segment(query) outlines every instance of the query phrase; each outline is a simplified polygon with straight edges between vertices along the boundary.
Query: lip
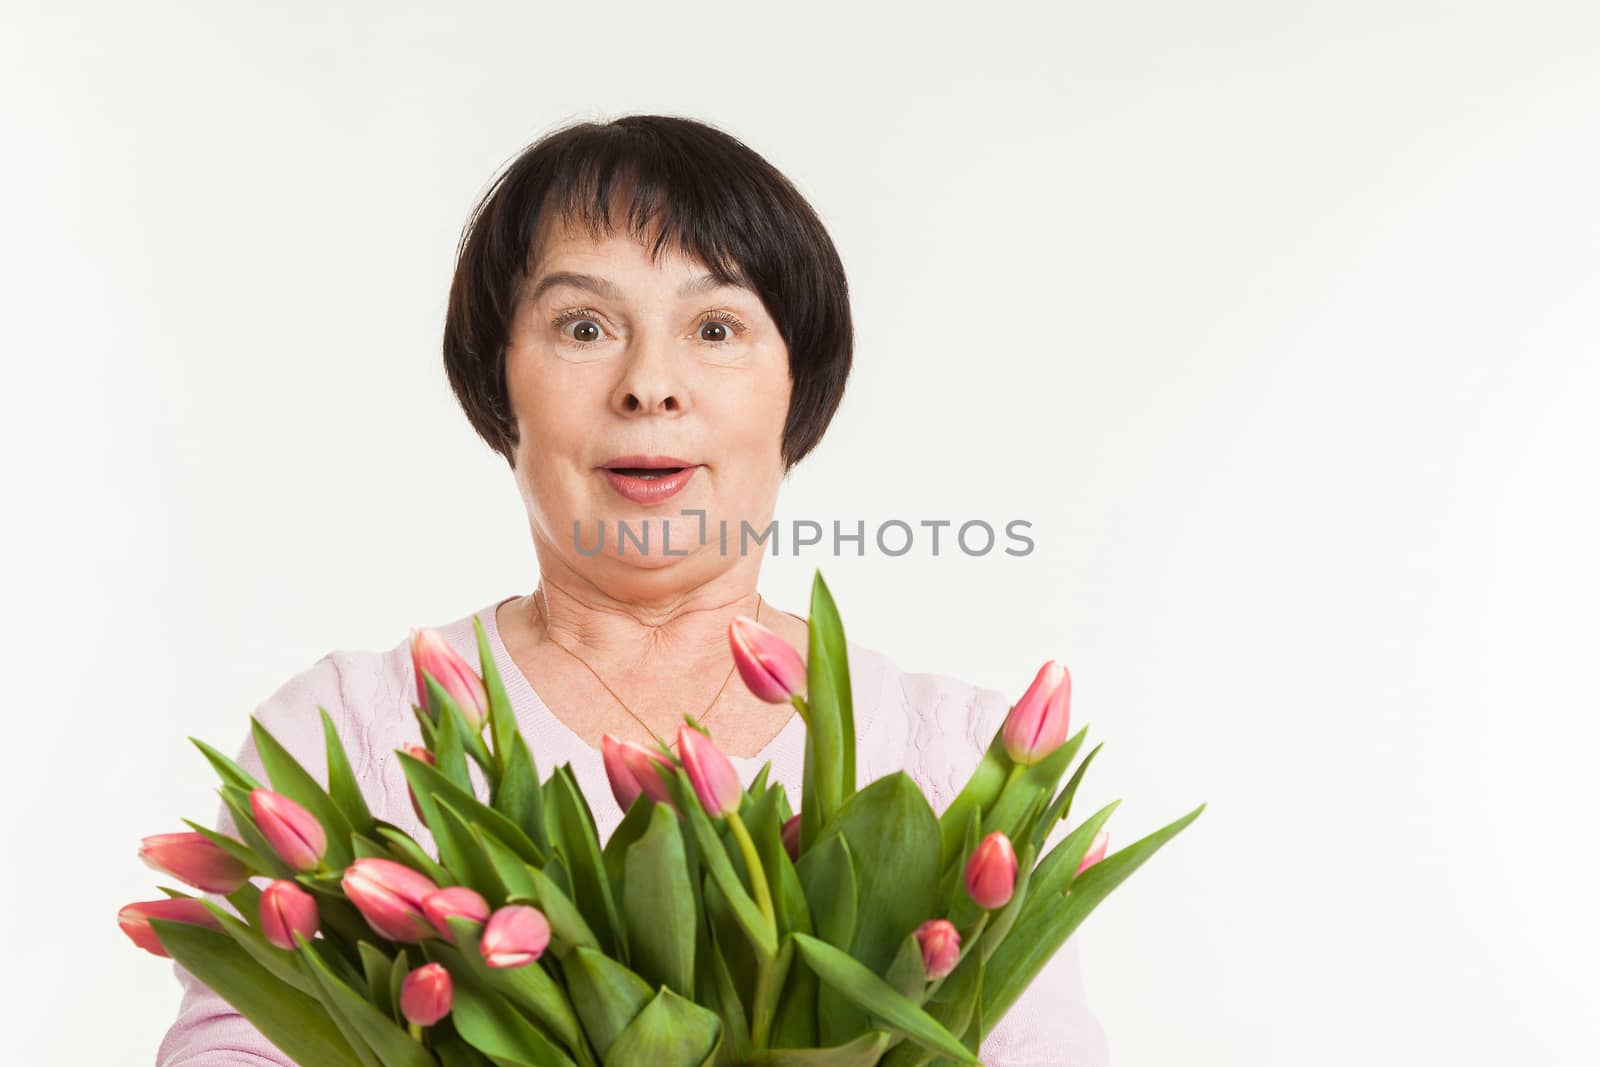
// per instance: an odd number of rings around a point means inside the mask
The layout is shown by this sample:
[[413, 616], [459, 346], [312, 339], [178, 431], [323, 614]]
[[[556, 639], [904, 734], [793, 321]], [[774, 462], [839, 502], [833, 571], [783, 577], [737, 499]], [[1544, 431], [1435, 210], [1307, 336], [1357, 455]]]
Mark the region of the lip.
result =
[[[620, 496], [634, 503], [647, 506], [663, 502], [678, 494], [692, 479], [699, 466], [671, 456], [633, 454], [613, 458], [599, 469], [607, 481]], [[665, 468], [672, 467], [684, 468], [675, 474], [650, 479], [622, 474], [611, 467]]]

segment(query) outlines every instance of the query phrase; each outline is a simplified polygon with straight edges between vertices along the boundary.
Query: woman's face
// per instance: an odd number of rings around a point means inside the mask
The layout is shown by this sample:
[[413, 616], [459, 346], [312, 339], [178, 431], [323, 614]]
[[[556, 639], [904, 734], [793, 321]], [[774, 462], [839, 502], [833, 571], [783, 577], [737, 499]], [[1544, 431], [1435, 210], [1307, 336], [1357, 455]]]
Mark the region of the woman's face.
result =
[[[647, 245], [621, 232], [598, 240], [548, 221], [513, 317], [506, 358], [507, 385], [520, 439], [515, 450], [515, 473], [536, 539], [553, 547], [573, 568], [595, 579], [631, 574], [658, 584], [666, 567], [699, 582], [739, 562], [741, 520], [760, 533], [771, 519], [784, 470], [780, 449], [791, 389], [787, 348], [759, 297], [747, 288], [716, 285], [702, 264], [669, 250], [652, 262]], [[617, 470], [644, 466], [685, 467], [676, 476]], [[722, 548], [721, 523], [726, 522], [727, 548]], [[755, 558], [761, 549], [752, 541], [747, 553]], [[604, 551], [595, 552], [603, 526]], [[632, 536], [620, 541], [619, 524]]]

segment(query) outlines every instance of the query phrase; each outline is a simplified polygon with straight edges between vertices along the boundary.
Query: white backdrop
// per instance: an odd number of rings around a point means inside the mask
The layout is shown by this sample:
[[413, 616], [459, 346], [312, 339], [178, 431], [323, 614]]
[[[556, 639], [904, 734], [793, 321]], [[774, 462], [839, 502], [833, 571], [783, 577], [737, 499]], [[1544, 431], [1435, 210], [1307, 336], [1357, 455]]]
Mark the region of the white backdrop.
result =
[[812, 569], [823, 567], [854, 637], [901, 662], [1020, 692], [1040, 659], [1058, 654], [1075, 673], [1075, 717], [1105, 744], [1084, 803], [1126, 797], [1111, 826], [1122, 844], [1206, 800], [1208, 812], [1097, 911], [1080, 935], [1088, 993], [1120, 1065], [1578, 1064], [1600, 1059], [1600, 929], [1593, 912], [1600, 513], [1594, 470], [1600, 390], [1600, 17], [1590, 3], [1012, 4], [894, 13], [867, 4], [433, 5], [8, 4], [0, 41], [4, 490], [5, 764], [8, 1063], [147, 1064], [177, 1005], [169, 965], [132, 949], [112, 921], [119, 904], [154, 895], [136, 840], [214, 812], [213, 775], [185, 736], [236, 748], [255, 704], [330, 648], [390, 648], [410, 626], [440, 624], [536, 583], [524, 518], [506, 466], [472, 435], [445, 384], [438, 344], [455, 243], [469, 208], [499, 167], [531, 140], [566, 121], [651, 111], [700, 117], [740, 136], [792, 177], [829, 225], [849, 272], [860, 344], [848, 398], [822, 448], [790, 475], [778, 518], [1031, 521], [1032, 556], [770, 557], [762, 591], [801, 614]]

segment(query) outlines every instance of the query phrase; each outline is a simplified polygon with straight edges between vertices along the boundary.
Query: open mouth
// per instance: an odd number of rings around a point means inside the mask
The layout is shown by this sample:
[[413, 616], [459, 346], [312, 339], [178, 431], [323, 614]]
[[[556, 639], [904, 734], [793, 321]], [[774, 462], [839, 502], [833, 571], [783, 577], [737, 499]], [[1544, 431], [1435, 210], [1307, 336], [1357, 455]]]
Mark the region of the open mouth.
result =
[[656, 468], [634, 467], [608, 467], [607, 469], [624, 476], [652, 480], [673, 475], [685, 470], [685, 467], [666, 467]]

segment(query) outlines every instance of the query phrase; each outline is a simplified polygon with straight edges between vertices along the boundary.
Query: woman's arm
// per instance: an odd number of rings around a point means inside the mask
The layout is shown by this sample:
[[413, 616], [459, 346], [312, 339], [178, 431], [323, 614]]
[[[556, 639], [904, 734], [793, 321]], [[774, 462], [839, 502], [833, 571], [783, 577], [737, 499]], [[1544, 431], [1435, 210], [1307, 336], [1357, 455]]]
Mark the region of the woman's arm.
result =
[[[184, 992], [177, 1017], [160, 1043], [155, 1067], [294, 1067], [293, 1062], [265, 1038], [256, 1027], [180, 965], [174, 964], [174, 971]], [[346, 721], [339, 668], [332, 652], [288, 680], [254, 712], [257, 719], [299, 761], [321, 781], [326, 759], [318, 706], [328, 709], [359, 775], [362, 764], [357, 760], [366, 754], [352, 743], [353, 732]], [[247, 735], [236, 762], [265, 785], [267, 778], [252, 739]], [[218, 815], [217, 829], [231, 836], [237, 832], [225, 805]], [[222, 897], [207, 894], [210, 900], [228, 906]]]

